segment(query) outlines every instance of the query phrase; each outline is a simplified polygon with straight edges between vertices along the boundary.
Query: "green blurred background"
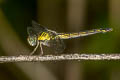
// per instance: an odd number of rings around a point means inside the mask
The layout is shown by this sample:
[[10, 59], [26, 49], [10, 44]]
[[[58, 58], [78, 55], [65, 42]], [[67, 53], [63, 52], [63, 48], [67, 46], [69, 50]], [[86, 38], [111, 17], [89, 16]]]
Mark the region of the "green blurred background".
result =
[[[100, 54], [105, 53], [119, 53], [120, 51], [120, 44], [119, 42], [120, 38], [119, 33], [120, 35], [119, 29], [120, 31], [120, 1], [118, 0], [0, 0], [0, 54], [1, 56], [16, 55], [29, 55], [29, 53], [34, 49], [27, 42], [27, 26], [31, 26], [31, 21], [34, 20], [50, 29], [54, 30], [58, 32], [78, 32], [82, 30], [84, 30], [96, 28], [101, 28], [112, 27], [115, 31], [103, 34], [98, 34], [86, 37], [79, 38], [75, 39], [65, 40], [66, 48], [64, 52], [61, 54], [78, 53], [96, 53]], [[118, 61], [61, 61], [59, 62], [43, 62], [21, 63], [12, 63], [0, 64], [0, 80], [120, 80], [120, 62]], [[43, 54], [50, 54], [48, 48], [45, 47], [44, 51], [47, 51]], [[40, 53], [39, 51], [36, 53]], [[53, 54], [55, 53], [50, 53]]]

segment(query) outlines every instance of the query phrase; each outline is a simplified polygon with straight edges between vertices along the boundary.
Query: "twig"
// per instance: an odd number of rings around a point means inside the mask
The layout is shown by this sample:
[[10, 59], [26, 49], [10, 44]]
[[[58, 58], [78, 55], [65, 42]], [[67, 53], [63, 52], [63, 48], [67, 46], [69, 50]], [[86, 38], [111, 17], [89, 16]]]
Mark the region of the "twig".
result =
[[38, 56], [40, 55], [32, 56], [23, 55], [17, 56], [1, 56], [0, 59], [0, 63], [11, 62], [36, 62], [51, 61], [55, 61], [70, 60], [79, 60], [77, 61], [84, 60], [120, 60], [120, 54], [63, 54], [59, 55], [50, 55]]

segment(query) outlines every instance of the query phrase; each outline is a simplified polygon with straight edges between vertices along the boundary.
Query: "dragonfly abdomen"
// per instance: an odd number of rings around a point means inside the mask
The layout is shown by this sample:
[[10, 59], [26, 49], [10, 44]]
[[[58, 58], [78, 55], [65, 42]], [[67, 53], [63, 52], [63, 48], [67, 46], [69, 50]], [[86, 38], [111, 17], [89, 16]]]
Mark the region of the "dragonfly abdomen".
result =
[[75, 33], [59, 33], [58, 36], [62, 39], [66, 39], [75, 38], [79, 37], [86, 36], [98, 33], [103, 33], [112, 31], [112, 28], [107, 28], [103, 29], [95, 29], [84, 31], [79, 32]]

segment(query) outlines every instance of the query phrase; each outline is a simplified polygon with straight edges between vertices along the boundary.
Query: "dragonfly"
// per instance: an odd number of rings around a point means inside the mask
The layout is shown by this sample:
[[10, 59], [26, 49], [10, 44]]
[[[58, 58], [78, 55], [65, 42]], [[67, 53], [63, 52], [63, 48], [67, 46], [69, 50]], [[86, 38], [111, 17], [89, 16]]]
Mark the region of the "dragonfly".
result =
[[34, 21], [32, 21], [32, 25], [31, 27], [27, 27], [27, 30], [28, 36], [27, 40], [30, 46], [34, 46], [35, 47], [34, 50], [29, 54], [32, 55], [35, 53], [39, 46], [40, 46], [41, 51], [41, 55], [43, 55], [43, 45], [48, 47], [52, 49], [54, 49], [55, 53], [62, 53], [64, 51], [65, 47], [65, 45], [63, 41], [64, 39], [68, 39], [77, 38], [90, 35], [100, 33], [104, 33], [109, 32], [113, 30], [112, 28], [108, 28], [102, 29], [104, 28], [96, 29], [88, 30], [84, 31], [69, 33], [58, 33], [55, 31], [51, 30], [47, 28], [42, 25], [41, 25]]

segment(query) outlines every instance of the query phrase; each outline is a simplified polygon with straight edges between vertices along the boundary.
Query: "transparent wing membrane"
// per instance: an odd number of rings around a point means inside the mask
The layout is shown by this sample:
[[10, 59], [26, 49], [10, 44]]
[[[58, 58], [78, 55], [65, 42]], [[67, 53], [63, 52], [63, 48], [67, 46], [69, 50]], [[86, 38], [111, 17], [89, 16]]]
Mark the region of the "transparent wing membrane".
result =
[[46, 28], [34, 21], [32, 21], [32, 26], [34, 31], [37, 35], [41, 33], [42, 32], [47, 31], [47, 28]]
[[29, 36], [32, 36], [36, 34], [34, 31], [35, 30], [31, 27], [27, 27], [27, 32]]
[[50, 46], [55, 52], [56, 53], [62, 53], [64, 51], [65, 47], [63, 40], [62, 40], [58, 37], [49, 41]]

